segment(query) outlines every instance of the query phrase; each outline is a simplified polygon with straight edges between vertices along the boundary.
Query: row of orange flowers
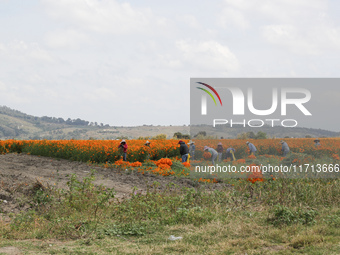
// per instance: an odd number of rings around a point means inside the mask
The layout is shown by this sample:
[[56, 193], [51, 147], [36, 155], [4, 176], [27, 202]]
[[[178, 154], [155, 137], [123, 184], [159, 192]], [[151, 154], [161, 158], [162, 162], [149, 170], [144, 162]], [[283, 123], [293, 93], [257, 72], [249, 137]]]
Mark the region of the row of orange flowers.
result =
[[[144, 146], [145, 141], [141, 140], [127, 140], [128, 146], [128, 163], [121, 160], [121, 151], [117, 148], [121, 141], [115, 140], [27, 140], [23, 141], [19, 140], [0, 140], [0, 153], [19, 152], [24, 152], [36, 155], [53, 157], [88, 162], [104, 163], [107, 162], [123, 167], [127, 166], [136, 168], [140, 171], [147, 171], [142, 166], [142, 162], [149, 160], [153, 161], [157, 167], [148, 169], [153, 173], [165, 176], [175, 174], [172, 168], [172, 161], [168, 158], [175, 158], [179, 159], [179, 149], [178, 140], [155, 140], [151, 141], [150, 147]], [[314, 146], [313, 139], [306, 138], [302, 139], [290, 138], [292, 139], [284, 139], [290, 147], [291, 151], [308, 155], [303, 160], [308, 160], [325, 155], [329, 156], [336, 160], [340, 160], [340, 138], [326, 138], [320, 139], [321, 146]], [[216, 148], [218, 143], [221, 142], [224, 148], [232, 147], [236, 150], [235, 155], [237, 159], [236, 164], [244, 164], [248, 155], [248, 148], [246, 144], [246, 140], [232, 139], [225, 139], [221, 140], [195, 140], [196, 150], [195, 158], [208, 158], [208, 154], [204, 156], [203, 151], [204, 146]], [[249, 140], [257, 147], [259, 155], [264, 155], [267, 157], [280, 157], [281, 148], [280, 139], [265, 139], [263, 140]], [[255, 173], [248, 180], [262, 181], [259, 173]], [[184, 165], [183, 176], [189, 173], [184, 169], [191, 165], [185, 162]], [[300, 159], [294, 159], [299, 163]], [[189, 140], [184, 140], [187, 144]]]
[[[39, 155], [66, 158], [83, 161], [105, 162], [109, 161], [113, 162], [119, 160], [122, 152], [118, 150], [119, 140], [27, 140], [23, 141], [17, 140], [4, 140], [0, 142], [0, 153], [15, 152], [19, 152], [23, 151]], [[142, 162], [148, 159], [157, 160], [161, 158], [179, 156], [179, 149], [178, 140], [171, 139], [169, 140], [155, 140], [151, 141], [150, 147], [144, 146], [145, 141], [141, 140], [127, 140], [128, 146], [128, 161], [133, 162], [139, 161]], [[292, 152], [308, 154], [315, 157], [316, 156], [324, 155], [336, 157], [340, 154], [340, 138], [320, 138], [321, 146], [314, 146], [314, 139], [304, 138], [290, 138], [285, 140], [288, 144]], [[215, 148], [220, 141], [224, 148], [232, 147], [236, 150], [235, 153], [236, 158], [246, 158], [248, 155], [248, 148], [246, 144], [246, 140], [234, 139], [224, 139], [220, 140], [195, 140], [196, 150], [195, 158], [203, 158], [203, 147], [207, 146]], [[281, 146], [279, 142], [282, 139], [265, 139], [261, 140], [248, 140], [256, 146], [259, 155], [281, 155]], [[187, 144], [189, 140], [184, 140]]]
[[[0, 153], [17, 152], [26, 152], [31, 154], [61, 158], [82, 161], [89, 161], [99, 163], [103, 163], [109, 161], [114, 162], [120, 159], [122, 153], [118, 148], [120, 141], [116, 140], [28, 140], [24, 141], [14, 140], [4, 140], [0, 142]], [[155, 160], [166, 157], [174, 157], [179, 155], [179, 148], [177, 140], [158, 140], [152, 143], [150, 147], [144, 146], [145, 141], [139, 140], [128, 140], [128, 161], [133, 162], [139, 161], [142, 162], [149, 158]]]

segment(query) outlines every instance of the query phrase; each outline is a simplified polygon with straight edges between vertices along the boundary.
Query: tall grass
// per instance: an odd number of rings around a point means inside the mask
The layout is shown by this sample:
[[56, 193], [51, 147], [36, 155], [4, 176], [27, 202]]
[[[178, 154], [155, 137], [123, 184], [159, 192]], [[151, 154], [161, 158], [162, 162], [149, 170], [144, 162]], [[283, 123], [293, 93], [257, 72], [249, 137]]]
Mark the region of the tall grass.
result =
[[152, 184], [144, 194], [134, 189], [130, 198], [119, 202], [114, 199], [114, 190], [99, 186], [93, 185], [94, 175], [93, 174], [79, 181], [75, 175], [71, 176], [68, 185], [68, 190], [52, 189], [40, 186], [34, 186], [34, 195], [32, 199], [32, 210], [15, 216], [11, 224], [0, 228], [2, 236], [8, 238], [56, 238], [63, 239], [93, 236], [97, 238], [104, 235], [144, 235], [164, 226], [180, 224], [192, 224], [200, 226], [213, 221], [227, 219], [232, 211], [246, 211], [252, 208], [262, 207], [269, 211], [273, 209], [277, 204], [287, 208], [297, 208], [317, 211], [326, 208], [338, 208], [340, 203], [340, 186], [338, 180], [317, 180], [313, 179], [307, 180], [290, 180], [286, 179], [251, 184], [245, 180], [236, 181], [223, 189], [215, 190], [213, 185], [202, 185], [198, 188], [180, 188], [170, 184], [163, 192], [157, 189], [158, 183]]

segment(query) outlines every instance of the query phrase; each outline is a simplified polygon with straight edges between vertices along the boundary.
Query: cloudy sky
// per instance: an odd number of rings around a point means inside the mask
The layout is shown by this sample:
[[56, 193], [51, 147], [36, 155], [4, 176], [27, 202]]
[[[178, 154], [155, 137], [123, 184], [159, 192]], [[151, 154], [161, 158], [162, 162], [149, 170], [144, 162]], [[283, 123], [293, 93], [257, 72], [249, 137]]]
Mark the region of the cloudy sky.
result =
[[147, 0], [142, 1], [94, 0], [0, 0], [0, 104], [33, 115], [83, 119], [111, 125], [177, 125], [190, 124], [190, 77], [340, 77], [340, 2], [335, 0], [221, 0], [205, 1], [201, 0], [171, 1]]

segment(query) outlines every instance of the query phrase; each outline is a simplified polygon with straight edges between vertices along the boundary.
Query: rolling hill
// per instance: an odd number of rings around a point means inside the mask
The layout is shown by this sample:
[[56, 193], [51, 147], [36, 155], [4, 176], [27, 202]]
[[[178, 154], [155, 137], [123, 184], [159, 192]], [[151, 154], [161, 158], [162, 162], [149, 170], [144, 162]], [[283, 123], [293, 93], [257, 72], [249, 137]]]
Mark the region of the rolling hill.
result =
[[[161, 134], [165, 134], [167, 138], [172, 138], [175, 133], [190, 134], [190, 126], [161, 126], [147, 125], [131, 127], [113, 126], [100, 124], [78, 119], [66, 119], [46, 116], [40, 117], [34, 116], [12, 109], [6, 106], [0, 106], [0, 139], [113, 139], [147, 137], [152, 137]], [[302, 128], [264, 127], [256, 131], [266, 132], [269, 137], [304, 137], [308, 136], [313, 137], [335, 137], [340, 135], [339, 133], [325, 130], [318, 129]], [[219, 137], [230, 138], [236, 138], [239, 134], [254, 131], [254, 129], [246, 128], [230, 128], [226, 129], [216, 130], [207, 129]], [[195, 135], [199, 129], [195, 126], [193, 134]]]
[[160, 126], [146, 125], [134, 127], [110, 126], [111, 125], [94, 122], [91, 122], [79, 119], [70, 119], [64, 120], [63, 118], [49, 117], [45, 116], [41, 117], [32, 116], [10, 108], [6, 106], [0, 106], [0, 139], [115, 139], [126, 138], [151, 137], [160, 134], [165, 134], [168, 138], [172, 138], [175, 132], [180, 132], [185, 134], [189, 133], [189, 126]]

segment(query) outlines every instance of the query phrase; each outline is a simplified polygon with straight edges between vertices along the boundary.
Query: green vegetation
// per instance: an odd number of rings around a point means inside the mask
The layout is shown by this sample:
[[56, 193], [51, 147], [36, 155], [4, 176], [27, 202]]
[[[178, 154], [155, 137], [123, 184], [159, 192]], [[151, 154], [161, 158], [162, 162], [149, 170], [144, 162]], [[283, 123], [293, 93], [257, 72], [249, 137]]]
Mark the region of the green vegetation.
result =
[[257, 134], [256, 134], [252, 131], [250, 132], [244, 133], [237, 135], [237, 138], [240, 139], [267, 139], [268, 137], [266, 133], [261, 131], [257, 132]]
[[[114, 190], [93, 185], [93, 172], [87, 177], [79, 181], [75, 175], [70, 177], [68, 188], [64, 190], [45, 187], [39, 182], [32, 186], [32, 209], [19, 215], [12, 215], [12, 222], [8, 224], [0, 223], [1, 246], [14, 244], [37, 254], [44, 252], [51, 254], [70, 254], [74, 252], [81, 254], [104, 254], [110, 253], [131, 254], [158, 254], [162, 253], [183, 254], [220, 254], [224, 253], [231, 254], [269, 254], [277, 252], [284, 254], [302, 253], [307, 254], [336, 254], [340, 252], [339, 242], [340, 230], [339, 226], [340, 210], [340, 189], [339, 180], [315, 180], [305, 179], [293, 180], [283, 179], [269, 182], [251, 183], [244, 180], [230, 180], [229, 186], [218, 190], [212, 185], [201, 186], [197, 188], [180, 188], [171, 184], [163, 192], [158, 189], [159, 184], [155, 182], [145, 191], [133, 190], [130, 197], [119, 202], [114, 199]], [[51, 246], [28, 245], [25, 241], [16, 240], [39, 239], [43, 243], [49, 240], [59, 240], [63, 245]], [[169, 235], [182, 236], [182, 240], [172, 242], [168, 240]]]
[[186, 134], [182, 134], [181, 132], [176, 132], [175, 134], [174, 132], [173, 139], [190, 139], [190, 135]]

